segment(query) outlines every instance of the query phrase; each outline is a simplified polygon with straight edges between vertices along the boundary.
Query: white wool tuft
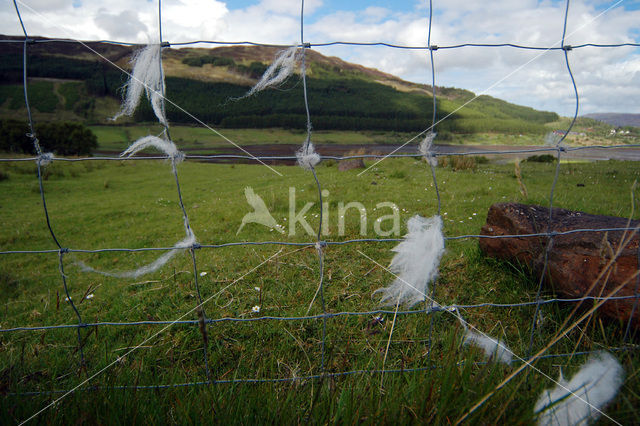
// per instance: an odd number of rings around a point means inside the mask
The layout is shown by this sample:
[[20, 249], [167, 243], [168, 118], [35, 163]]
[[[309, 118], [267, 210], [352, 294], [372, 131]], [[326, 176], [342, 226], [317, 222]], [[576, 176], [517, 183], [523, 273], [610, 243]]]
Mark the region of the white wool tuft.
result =
[[438, 133], [434, 132], [431, 131], [426, 134], [424, 139], [421, 142], [419, 146], [419, 152], [423, 155], [427, 155], [430, 153], [433, 143], [434, 140], [437, 134]]
[[470, 330], [465, 326], [466, 331], [465, 334], [464, 344], [468, 344], [476, 346], [482, 349], [487, 357], [497, 360], [506, 364], [510, 364], [512, 361], [513, 352], [501, 342], [489, 336], [485, 336]]
[[597, 420], [605, 406], [613, 400], [623, 382], [624, 376], [624, 369], [614, 356], [607, 352], [601, 351], [590, 356], [588, 360], [568, 383], [560, 373], [559, 384], [553, 388], [545, 390], [539, 398], [534, 409], [534, 413], [538, 414], [538, 425], [568, 425], [587, 424]]
[[124, 115], [131, 116], [135, 111], [138, 105], [144, 88], [147, 97], [150, 101], [154, 112], [161, 124], [167, 126], [168, 124], [164, 110], [163, 98], [162, 94], [164, 90], [164, 80], [161, 68], [161, 46], [158, 44], [152, 44], [136, 52], [131, 60], [132, 68], [130, 79], [126, 85], [126, 95], [121, 110], [111, 120], [115, 120]]
[[433, 156], [431, 150], [433, 143], [437, 133], [431, 131], [426, 134], [424, 139], [421, 142], [419, 146], [419, 152], [426, 158], [430, 165], [437, 166], [437, 157]]
[[45, 166], [53, 162], [54, 158], [54, 154], [52, 153], [43, 153], [38, 156], [37, 161], [41, 166]]
[[298, 54], [298, 46], [293, 46], [285, 50], [279, 51], [274, 61], [267, 69], [261, 78], [242, 98], [248, 97], [269, 87], [277, 86], [286, 80], [294, 71], [299, 56]]
[[315, 150], [314, 145], [310, 142], [304, 144], [300, 150], [296, 152], [297, 161], [300, 166], [306, 170], [310, 170], [319, 163], [321, 159], [319, 154]]
[[131, 278], [135, 279], [146, 274], [157, 271], [176, 255], [179, 251], [193, 246], [196, 242], [196, 238], [192, 231], [188, 230], [185, 238], [174, 245], [174, 248], [167, 252], [151, 263], [143, 266], [135, 270], [119, 272], [108, 272], [97, 270], [81, 262], [76, 262], [84, 272], [92, 272], [101, 274], [107, 276], [118, 278]]
[[159, 137], [149, 135], [139, 139], [127, 148], [120, 156], [125, 156], [129, 157], [146, 148], [153, 147], [168, 155], [168, 157], [178, 162], [182, 161], [184, 158], [184, 154], [178, 150], [176, 146], [172, 141], [159, 138]]
[[389, 269], [398, 276], [391, 285], [385, 288], [377, 289], [373, 294], [380, 293], [382, 297], [380, 301], [382, 305], [391, 306], [397, 303], [412, 306], [427, 299], [428, 283], [437, 277], [439, 263], [445, 248], [441, 216], [435, 216], [427, 219], [417, 215], [408, 220], [408, 233], [402, 242], [391, 250], [397, 253], [393, 258]]

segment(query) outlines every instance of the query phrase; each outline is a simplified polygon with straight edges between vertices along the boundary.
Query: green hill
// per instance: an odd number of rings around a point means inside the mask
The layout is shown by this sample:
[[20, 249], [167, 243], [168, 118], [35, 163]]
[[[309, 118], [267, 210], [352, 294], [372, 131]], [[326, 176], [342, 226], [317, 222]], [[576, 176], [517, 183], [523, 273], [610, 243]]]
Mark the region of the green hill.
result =
[[[212, 126], [231, 128], [304, 128], [306, 118], [300, 76], [293, 76], [279, 89], [265, 91], [249, 98], [238, 100], [262, 74], [277, 52], [276, 48], [245, 46], [206, 49], [196, 48], [178, 49], [166, 48], [163, 53], [168, 98], [175, 104]], [[309, 50], [307, 54], [309, 102], [314, 128], [318, 130], [371, 130], [413, 132], [423, 130], [430, 125], [432, 112], [431, 87], [404, 81], [391, 75], [350, 63]], [[74, 42], [40, 42], [29, 45], [28, 72], [30, 79], [30, 100], [39, 120], [77, 120], [90, 125], [103, 124], [117, 111], [126, 75], [86, 47]], [[437, 87], [437, 119], [448, 118], [436, 127], [440, 133], [472, 133], [543, 134], [548, 130], [543, 124], [558, 121], [558, 114], [515, 105], [483, 94], [457, 112], [459, 106], [476, 96], [467, 90]], [[4, 43], [0, 48], [0, 115], [5, 118], [24, 118], [22, 90], [22, 43]], [[125, 69], [129, 67], [128, 61], [135, 48], [99, 43], [90, 43], [89, 47]], [[167, 109], [169, 120], [174, 123], [193, 124], [193, 119], [169, 103]], [[134, 116], [133, 121], [155, 121], [149, 104], [143, 103]]]

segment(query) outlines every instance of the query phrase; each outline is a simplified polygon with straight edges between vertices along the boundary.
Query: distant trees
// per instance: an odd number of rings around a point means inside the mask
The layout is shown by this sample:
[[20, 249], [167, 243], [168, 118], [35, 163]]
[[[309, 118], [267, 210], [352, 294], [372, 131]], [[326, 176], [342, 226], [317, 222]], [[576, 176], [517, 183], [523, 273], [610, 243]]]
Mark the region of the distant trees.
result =
[[[75, 123], [64, 123], [51, 122], [36, 125], [36, 134], [41, 146], [44, 151], [66, 156], [75, 155], [91, 155], [92, 151], [98, 147], [97, 138], [93, 132], [81, 124]], [[29, 128], [26, 122], [14, 120], [0, 120], [0, 151], [5, 151], [17, 153], [35, 154], [33, 143], [27, 135]]]
[[215, 66], [235, 66], [235, 61], [231, 58], [226, 57], [210, 56], [191, 56], [183, 59], [181, 62], [189, 66], [196, 67], [201, 67], [206, 64], [211, 64]]
[[257, 79], [261, 77], [268, 67], [268, 66], [258, 61], [251, 62], [248, 66], [241, 64], [237, 64], [233, 58], [226, 57], [212, 56], [206, 55], [208, 56], [190, 56], [183, 59], [181, 63], [194, 67], [201, 67], [206, 64], [210, 64], [214, 66], [226, 66], [231, 68], [237, 72], [248, 76], [251, 78]]

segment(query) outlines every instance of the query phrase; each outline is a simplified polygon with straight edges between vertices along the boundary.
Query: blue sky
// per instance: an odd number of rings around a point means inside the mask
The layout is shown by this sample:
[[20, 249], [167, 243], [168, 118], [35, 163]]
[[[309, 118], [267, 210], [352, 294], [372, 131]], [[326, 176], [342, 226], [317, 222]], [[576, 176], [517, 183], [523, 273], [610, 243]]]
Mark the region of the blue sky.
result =
[[[541, 52], [510, 49], [465, 48], [453, 50], [439, 50], [434, 53], [437, 85], [457, 87], [491, 95], [519, 104], [570, 115], [574, 107], [573, 91], [561, 51]], [[432, 43], [441, 46], [462, 43], [514, 43], [537, 46], [558, 46], [561, 38], [565, 1], [509, 0], [434, 0]], [[172, 42], [200, 39], [223, 41], [246, 40], [267, 43], [290, 44], [299, 42], [300, 0], [163, 0], [163, 29], [165, 40]], [[334, 41], [381, 42], [403, 45], [425, 45], [427, 37], [428, 1], [305, 0], [305, 41], [318, 43]], [[153, 0], [39, 0], [18, 0], [28, 31], [34, 35], [87, 39], [109, 39], [142, 43], [157, 40], [157, 2]], [[581, 113], [600, 112], [625, 112], [640, 113], [640, 47], [617, 49], [584, 48], [570, 52], [569, 57], [581, 98]], [[574, 1], [570, 4], [566, 44], [640, 42], [640, 1]], [[338, 47], [316, 49], [321, 53], [379, 69], [410, 81], [430, 83], [432, 76], [427, 52], [374, 47]], [[21, 34], [12, 4], [7, 1], [0, 4], [0, 33]]]

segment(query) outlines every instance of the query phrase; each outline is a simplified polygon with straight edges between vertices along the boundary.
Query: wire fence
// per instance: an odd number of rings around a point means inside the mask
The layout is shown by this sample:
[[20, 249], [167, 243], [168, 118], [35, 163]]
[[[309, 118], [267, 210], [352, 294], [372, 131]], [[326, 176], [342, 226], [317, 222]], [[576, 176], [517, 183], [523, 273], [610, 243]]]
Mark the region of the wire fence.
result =
[[[429, 359], [425, 367], [398, 369], [376, 369], [335, 372], [328, 369], [326, 364], [327, 322], [333, 318], [390, 315], [429, 315], [430, 322], [427, 346], [430, 355], [434, 315], [439, 312], [453, 312], [460, 309], [536, 307], [531, 319], [530, 342], [527, 354], [518, 361], [527, 363], [535, 359], [584, 355], [590, 352], [531, 355], [541, 307], [549, 304], [595, 302], [634, 299], [633, 313], [640, 298], [637, 283], [634, 295], [626, 296], [607, 295], [570, 298], [542, 298], [542, 286], [554, 240], [560, 236], [579, 233], [638, 232], [636, 227], [577, 229], [562, 232], [553, 230], [554, 194], [558, 183], [561, 160], [567, 153], [585, 150], [604, 150], [638, 148], [640, 144], [630, 145], [568, 147], [562, 144], [576, 122], [579, 109], [579, 95], [570, 64], [570, 51], [585, 48], [640, 47], [639, 43], [565, 45], [570, 1], [567, 0], [560, 46], [530, 46], [507, 43], [492, 44], [470, 43], [451, 45], [437, 45], [430, 43], [434, 9], [429, 1], [428, 38], [423, 46], [406, 46], [380, 42], [365, 43], [345, 41], [311, 42], [305, 40], [304, 0], [301, 0], [300, 29], [300, 48], [302, 52], [302, 80], [306, 113], [306, 139], [302, 150], [308, 150], [312, 139], [312, 115], [309, 109], [304, 51], [311, 48], [339, 45], [365, 47], [380, 46], [396, 49], [429, 51], [432, 81], [433, 114], [429, 127], [387, 155], [362, 154], [338, 156], [334, 155], [320, 155], [321, 160], [373, 159], [380, 161], [385, 158], [436, 158], [440, 156], [461, 156], [554, 153], [557, 159], [553, 182], [549, 190], [549, 213], [546, 232], [517, 235], [479, 235], [475, 234], [446, 236], [445, 241], [471, 239], [546, 238], [543, 271], [537, 286], [535, 300], [515, 303], [497, 303], [457, 304], [442, 306], [435, 303], [437, 283], [433, 283], [427, 308], [414, 310], [377, 310], [350, 312], [329, 312], [325, 298], [325, 251], [331, 246], [343, 246], [358, 243], [386, 243], [403, 241], [399, 238], [368, 238], [333, 241], [323, 239], [320, 225], [315, 240], [306, 242], [274, 241], [251, 241], [214, 244], [194, 243], [186, 248], [190, 255], [197, 302], [193, 310], [198, 316], [197, 320], [180, 319], [173, 321], [139, 321], [115, 322], [87, 321], [69, 293], [68, 277], [65, 273], [65, 256], [74, 253], [86, 253], [90, 254], [115, 252], [134, 253], [177, 250], [185, 247], [109, 248], [87, 249], [65, 246], [64, 241], [53, 230], [43, 183], [43, 169], [50, 162], [167, 160], [166, 156], [58, 158], [43, 152], [36, 134], [29, 100], [27, 66], [30, 46], [35, 43], [80, 43], [72, 39], [38, 39], [30, 36], [23, 21], [18, 3], [14, 0], [15, 9], [24, 35], [22, 39], [4, 39], [0, 43], [23, 43], [23, 88], [31, 137], [37, 156], [22, 158], [0, 158], [0, 162], [35, 162], [42, 208], [49, 233], [57, 248], [41, 250], [0, 250], [2, 256], [57, 255], [60, 279], [70, 308], [77, 319], [77, 323], [30, 327], [26, 326], [0, 329], [0, 335], [58, 329], [76, 329], [77, 346], [81, 368], [86, 368], [88, 361], [83, 352], [83, 331], [99, 327], [146, 326], [168, 326], [177, 325], [198, 326], [202, 335], [202, 361], [207, 380], [168, 384], [117, 386], [107, 389], [160, 389], [217, 384], [305, 381], [323, 378], [364, 374], [415, 373], [437, 368]], [[562, 51], [565, 65], [575, 95], [575, 110], [569, 125], [555, 145], [535, 148], [444, 153], [439, 151], [437, 146], [429, 147], [428, 152], [400, 152], [405, 146], [436, 130], [439, 123], [451, 114], [437, 122], [436, 114], [437, 103], [435, 61], [438, 50], [473, 48], [479, 47], [508, 48], [542, 51]], [[263, 316], [248, 318], [229, 317], [211, 318], [205, 313], [205, 305], [210, 298], [203, 298], [200, 291], [197, 253], [202, 250], [267, 245], [315, 248], [318, 262], [318, 299], [322, 314], [301, 316]], [[320, 371], [316, 374], [298, 377], [284, 377], [219, 379], [212, 375], [209, 360], [208, 327], [218, 323], [246, 323], [260, 321], [322, 321]], [[197, 40], [172, 44], [162, 39], [162, 1], [158, 0], [158, 42], [161, 46], [236, 45], [291, 47], [247, 41]], [[298, 159], [298, 155], [270, 156], [255, 156], [248, 154], [219, 154], [215, 155], [185, 155], [183, 160], [244, 160], [262, 163]], [[170, 159], [186, 235], [192, 234], [188, 213], [183, 202], [181, 186], [175, 159]], [[638, 350], [629, 340], [632, 315], [629, 319], [621, 346], [608, 348], [613, 351]], [[432, 183], [435, 189], [439, 215], [442, 209], [435, 162], [428, 161]], [[315, 169], [312, 165], [310, 171], [317, 191], [320, 208], [320, 224], [324, 213], [322, 186]], [[68, 390], [20, 391], [20, 395], [66, 394]], [[110, 40], [98, 40], [103, 43], [133, 46], [137, 44]], [[171, 141], [169, 125], [164, 124], [163, 137]], [[105, 388], [93, 386], [80, 386], [76, 390], [97, 390]]]

